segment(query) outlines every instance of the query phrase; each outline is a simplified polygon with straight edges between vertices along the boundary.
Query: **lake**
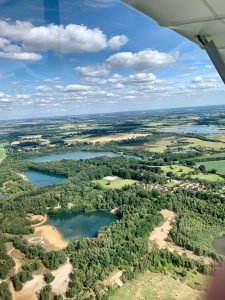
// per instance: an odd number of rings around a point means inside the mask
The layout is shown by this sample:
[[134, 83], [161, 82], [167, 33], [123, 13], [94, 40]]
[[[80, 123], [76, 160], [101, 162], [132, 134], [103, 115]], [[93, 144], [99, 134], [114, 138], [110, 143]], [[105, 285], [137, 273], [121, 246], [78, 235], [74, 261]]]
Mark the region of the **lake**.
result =
[[224, 236], [215, 238], [212, 243], [212, 246], [218, 254], [223, 255], [225, 256], [225, 234]]
[[210, 126], [204, 125], [199, 125], [187, 124], [183, 124], [185, 125], [173, 126], [169, 127], [159, 130], [160, 132], [175, 133], [191, 133], [210, 134], [220, 134], [225, 133], [225, 130], [222, 130], [218, 129], [218, 127], [214, 125], [208, 125]]
[[37, 186], [40, 187], [51, 184], [58, 184], [63, 182], [68, 178], [65, 176], [57, 175], [42, 171], [35, 170], [31, 169], [28, 170], [24, 172], [24, 174], [27, 177], [28, 181]]
[[[30, 160], [34, 162], [40, 162], [55, 161], [59, 161], [65, 159], [79, 160], [82, 159], [88, 159], [92, 158], [105, 156], [110, 157], [117, 157], [122, 155], [120, 154], [119, 154], [111, 152], [104, 152], [96, 151], [98, 152], [90, 151], [76, 151], [72, 152], [66, 152], [54, 154], [49, 154], [41, 156], [37, 156], [28, 158]], [[140, 157], [131, 155], [127, 155], [127, 157], [137, 159], [141, 159]]]
[[84, 213], [76, 212], [60, 212], [56, 213], [48, 214], [48, 219], [46, 224], [51, 225], [56, 227], [66, 241], [71, 242], [76, 241], [84, 237], [96, 237], [100, 228], [104, 226], [108, 225], [117, 220], [118, 220], [118, 216], [111, 213], [103, 212]]

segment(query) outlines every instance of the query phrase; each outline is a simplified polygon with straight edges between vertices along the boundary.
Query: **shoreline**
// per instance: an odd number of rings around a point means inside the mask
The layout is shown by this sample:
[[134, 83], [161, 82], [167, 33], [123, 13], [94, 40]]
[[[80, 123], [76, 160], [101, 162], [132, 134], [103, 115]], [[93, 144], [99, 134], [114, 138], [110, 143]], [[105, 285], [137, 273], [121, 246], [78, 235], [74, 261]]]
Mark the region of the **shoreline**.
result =
[[117, 215], [117, 214], [119, 210], [119, 208], [118, 207], [114, 208], [109, 212], [115, 215]]
[[38, 244], [45, 246], [50, 249], [59, 250], [63, 249], [67, 247], [68, 243], [63, 237], [59, 230], [54, 226], [53, 225], [45, 224], [46, 223], [48, 219], [48, 215], [46, 214], [44, 215], [32, 215], [28, 216], [30, 220], [40, 220], [40, 222], [36, 224], [31, 225], [34, 229], [34, 233], [32, 237], [29, 237], [28, 241], [31, 243]]
[[29, 217], [32, 221], [37, 220], [41, 221], [40, 222], [36, 224], [33, 224], [30, 226], [34, 228], [45, 224], [48, 219], [48, 218], [47, 214], [43, 215], [33, 215]]
[[[68, 246], [68, 242], [65, 240], [60, 232], [55, 226], [49, 225], [43, 225], [35, 227], [35, 234], [40, 236], [41, 240], [39, 241], [48, 248], [59, 250], [64, 249]], [[31, 241], [32, 243], [32, 239], [28, 239]]]
[[18, 175], [24, 179], [24, 180], [29, 181], [25, 174], [21, 173], [15, 173]]

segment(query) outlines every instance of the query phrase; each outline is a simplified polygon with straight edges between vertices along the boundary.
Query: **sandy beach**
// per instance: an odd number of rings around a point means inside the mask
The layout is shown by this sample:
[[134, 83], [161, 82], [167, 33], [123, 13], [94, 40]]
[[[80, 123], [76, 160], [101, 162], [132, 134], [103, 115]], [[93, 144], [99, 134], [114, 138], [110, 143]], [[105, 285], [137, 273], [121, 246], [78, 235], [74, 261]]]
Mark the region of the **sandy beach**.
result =
[[28, 181], [28, 178], [22, 173], [17, 173], [17, 175], [18, 175], [24, 179], [24, 180]]
[[[57, 250], [63, 249], [67, 247], [68, 243], [68, 242], [65, 241], [61, 234], [54, 226], [50, 225], [40, 225], [42, 226], [35, 227], [35, 235], [37, 236], [41, 236], [43, 239], [45, 245], [50, 248]], [[31, 242], [31, 239], [30, 240]]]

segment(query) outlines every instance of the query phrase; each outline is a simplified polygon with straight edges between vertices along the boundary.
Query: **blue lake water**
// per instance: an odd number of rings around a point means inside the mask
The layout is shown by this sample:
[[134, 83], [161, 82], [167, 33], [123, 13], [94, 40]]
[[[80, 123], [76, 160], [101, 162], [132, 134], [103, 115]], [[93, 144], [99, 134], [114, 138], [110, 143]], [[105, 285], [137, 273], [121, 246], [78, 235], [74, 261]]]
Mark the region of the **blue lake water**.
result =
[[225, 133], [225, 130], [222, 130], [218, 129], [218, 127], [214, 125], [208, 125], [210, 126], [205, 125], [201, 125], [185, 124], [186, 125], [174, 126], [169, 127], [159, 130], [160, 132], [177, 133], [192, 133], [211, 134], [220, 134]]
[[[49, 154], [41, 156], [30, 157], [29, 160], [33, 161], [34, 162], [40, 162], [55, 161], [59, 161], [65, 159], [79, 160], [82, 159], [88, 159], [92, 158], [105, 156], [110, 157], [117, 157], [122, 155], [120, 154], [119, 154], [111, 152], [105, 152], [83, 151], [76, 151], [72, 152], [66, 152], [54, 154]], [[127, 157], [137, 159], [141, 159], [141, 158], [137, 156], [127, 155]]]
[[222, 255], [225, 256], [225, 236], [220, 236], [222, 237], [218, 237], [214, 239], [212, 243], [212, 247], [214, 248], [217, 253]]
[[31, 183], [39, 187], [40, 187], [51, 184], [58, 184], [64, 182], [67, 178], [67, 177], [59, 175], [57, 175], [41, 171], [29, 169], [30, 170], [25, 171], [24, 174]]
[[103, 212], [86, 213], [74, 212], [59, 212], [48, 215], [48, 221], [45, 223], [56, 227], [62, 235], [65, 240], [71, 242], [76, 241], [84, 237], [96, 237], [100, 228], [118, 220], [118, 216], [111, 213]]

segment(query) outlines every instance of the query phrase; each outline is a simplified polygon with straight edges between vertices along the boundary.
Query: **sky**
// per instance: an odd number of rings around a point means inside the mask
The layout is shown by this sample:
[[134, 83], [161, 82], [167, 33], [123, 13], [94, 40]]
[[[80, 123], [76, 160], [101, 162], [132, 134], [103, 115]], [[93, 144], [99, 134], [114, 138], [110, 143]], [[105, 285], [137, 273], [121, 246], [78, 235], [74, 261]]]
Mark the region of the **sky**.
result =
[[168, 29], [161, 27], [152, 20], [132, 9], [118, 0], [40, 0], [0, 0], [0, 120], [34, 117], [87, 114], [178, 107], [224, 104], [224, 86], [222, 82], [205, 52], [196, 45]]

